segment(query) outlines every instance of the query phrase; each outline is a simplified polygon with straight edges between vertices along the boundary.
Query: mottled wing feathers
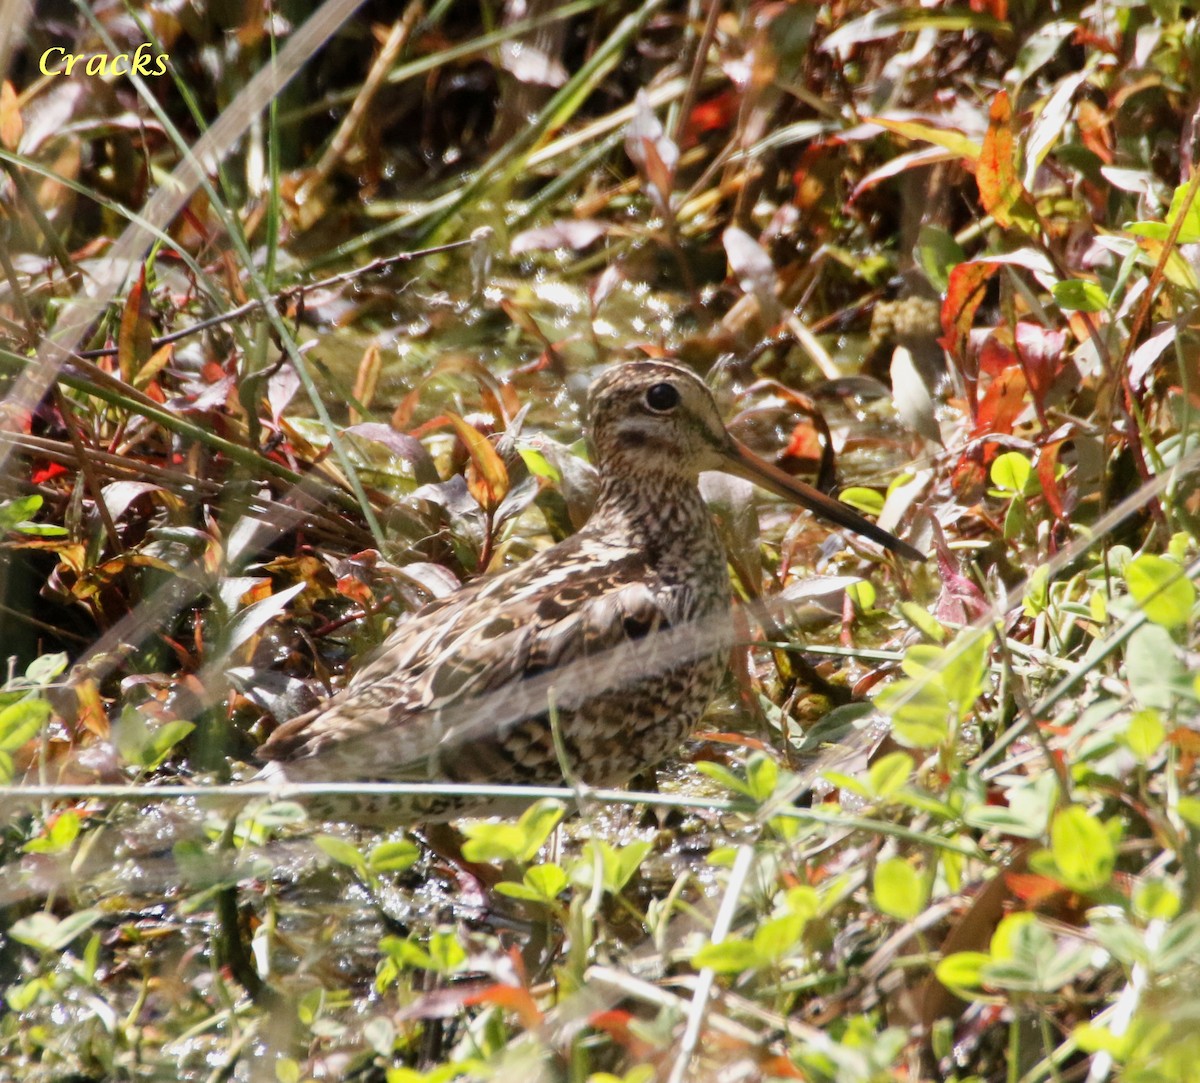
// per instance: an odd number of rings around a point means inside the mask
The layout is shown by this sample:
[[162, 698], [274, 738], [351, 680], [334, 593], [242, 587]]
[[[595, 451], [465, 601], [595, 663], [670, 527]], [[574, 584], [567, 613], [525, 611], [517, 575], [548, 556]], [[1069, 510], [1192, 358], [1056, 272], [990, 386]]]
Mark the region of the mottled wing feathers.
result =
[[[434, 602], [405, 621], [349, 684], [319, 709], [281, 725], [259, 750], [260, 759], [284, 762], [290, 778], [419, 780], [432, 777], [491, 777], [485, 749], [522, 719], [545, 711], [547, 690], [536, 683], [522, 704], [522, 681], [644, 636], [664, 624], [663, 607], [653, 593], [643, 557], [631, 551], [591, 546], [577, 535], [578, 543], [559, 547], [503, 575], [476, 582], [454, 597], [454, 606]], [[472, 754], [474, 745], [480, 755], [471, 772], [447, 760]], [[568, 686], [561, 693], [569, 698], [576, 689]]]

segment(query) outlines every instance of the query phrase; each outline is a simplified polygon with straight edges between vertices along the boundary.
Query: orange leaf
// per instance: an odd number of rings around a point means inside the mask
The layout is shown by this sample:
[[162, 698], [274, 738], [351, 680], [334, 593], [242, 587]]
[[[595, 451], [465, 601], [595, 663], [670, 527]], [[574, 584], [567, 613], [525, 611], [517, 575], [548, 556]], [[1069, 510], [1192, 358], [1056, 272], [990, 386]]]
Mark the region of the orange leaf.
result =
[[474, 469], [473, 475], [468, 478], [468, 486], [473, 496], [489, 514], [495, 511], [508, 491], [509, 481], [506, 467], [489, 440], [468, 422], [456, 414], [447, 411], [445, 415], [451, 423], [466, 447]]
[[76, 721], [78, 725], [99, 737], [106, 738], [110, 735], [109, 721], [95, 681], [90, 678], [84, 678], [73, 685], [76, 698]]
[[628, 1011], [619, 1009], [595, 1012], [588, 1020], [591, 1027], [606, 1034], [615, 1042], [627, 1049], [632, 1056], [640, 1061], [647, 1061], [655, 1051], [654, 1046], [636, 1034], [632, 1025], [638, 1022], [638, 1018]]
[[989, 124], [976, 170], [976, 177], [982, 205], [1002, 228], [1024, 228], [1024, 232], [1033, 232], [1032, 226], [1036, 226], [1036, 215], [1030, 198], [1017, 175], [1015, 137], [1010, 101], [1006, 92], [1001, 90], [994, 99], [989, 112]]
[[136, 373], [132, 381], [135, 387], [145, 389], [171, 360], [175, 349], [174, 344], [168, 343], [159, 348]]
[[1168, 735], [1168, 741], [1182, 751], [1195, 755], [1200, 755], [1200, 734], [1185, 727], [1178, 727]]
[[533, 998], [526, 989], [497, 983], [466, 997], [463, 1002], [466, 1006], [486, 1004], [495, 1006], [515, 1012], [528, 1030], [542, 1024], [543, 1015]]
[[1007, 369], [990, 384], [979, 406], [974, 435], [979, 436], [998, 433], [1010, 434], [1017, 418], [1025, 407], [1026, 378], [1022, 369], [1015, 367]]
[[118, 362], [122, 378], [128, 383], [133, 384], [136, 376], [150, 359], [152, 351], [152, 334], [150, 301], [146, 288], [146, 271], [144, 263], [139, 277], [131, 289], [125, 303], [120, 323], [118, 337]]
[[1008, 872], [1004, 874], [1004, 880], [1012, 894], [1023, 901], [1035, 906], [1066, 890], [1063, 886], [1051, 878], [1031, 873]]
[[764, 1060], [760, 1066], [767, 1075], [772, 1078], [805, 1080], [810, 1078], [786, 1057], [777, 1055]]
[[[372, 342], [365, 351], [357, 369], [355, 383], [352, 394], [357, 404], [366, 409], [371, 406], [376, 390], [382, 365], [381, 351], [377, 343]], [[351, 404], [349, 411], [350, 424], [357, 424], [363, 418], [356, 404]]]
[[1057, 520], [1063, 521], [1066, 516], [1063, 496], [1055, 476], [1058, 463], [1059, 452], [1066, 439], [1060, 439], [1052, 442], [1041, 448], [1036, 458], [1036, 469], [1040, 485], [1047, 504]]
[[18, 147], [23, 131], [23, 122], [20, 114], [18, 99], [11, 81], [5, 80], [0, 85], [0, 145], [11, 151], [15, 151]]
[[347, 575], [338, 579], [337, 588], [339, 593], [367, 609], [373, 601], [373, 595], [369, 587], [354, 575]]
[[975, 405], [976, 372], [968, 363], [968, 341], [975, 315], [984, 298], [988, 282], [997, 269], [998, 264], [982, 262], [964, 262], [956, 265], [950, 273], [945, 300], [942, 304], [940, 315], [943, 337], [938, 341], [954, 359], [967, 387], [967, 399], [972, 411]]
[[764, 752], [769, 751], [769, 746], [761, 740], [745, 734], [719, 731], [704, 731], [693, 734], [693, 740], [728, 745]]

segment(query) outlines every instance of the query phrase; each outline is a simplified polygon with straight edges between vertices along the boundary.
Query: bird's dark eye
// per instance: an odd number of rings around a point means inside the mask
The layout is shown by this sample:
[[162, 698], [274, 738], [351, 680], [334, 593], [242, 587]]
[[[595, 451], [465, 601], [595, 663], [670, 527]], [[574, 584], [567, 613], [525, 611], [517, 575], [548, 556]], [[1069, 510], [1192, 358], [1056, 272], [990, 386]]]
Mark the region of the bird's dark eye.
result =
[[646, 393], [645, 400], [650, 409], [659, 412], [667, 412], [680, 404], [680, 395], [677, 389], [670, 383], [664, 382], [653, 385]]

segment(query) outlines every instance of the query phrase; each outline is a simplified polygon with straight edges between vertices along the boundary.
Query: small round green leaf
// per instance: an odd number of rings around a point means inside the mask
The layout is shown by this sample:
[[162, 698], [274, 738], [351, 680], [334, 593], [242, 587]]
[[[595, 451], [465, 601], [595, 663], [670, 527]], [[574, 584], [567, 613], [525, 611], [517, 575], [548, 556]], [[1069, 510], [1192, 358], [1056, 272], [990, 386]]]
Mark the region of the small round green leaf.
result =
[[1101, 822], [1080, 806], [1071, 806], [1058, 812], [1054, 817], [1051, 828], [1051, 853], [1063, 882], [1071, 890], [1084, 894], [1098, 890], [1109, 882], [1115, 865], [1116, 849], [1112, 837]]
[[1057, 283], [1052, 288], [1052, 293], [1058, 306], [1066, 311], [1099, 312], [1108, 307], [1108, 299], [1104, 290], [1094, 282], [1073, 279]]
[[1174, 561], [1152, 554], [1144, 554], [1131, 560], [1125, 570], [1126, 582], [1132, 597], [1143, 610], [1150, 621], [1163, 627], [1176, 628], [1186, 624], [1196, 599], [1195, 585], [1186, 577], [1184, 569]]
[[886, 915], [905, 921], [911, 920], [920, 914], [925, 907], [927, 896], [924, 880], [920, 873], [902, 858], [893, 858], [880, 863], [876, 870], [874, 888], [874, 899], [877, 908]]

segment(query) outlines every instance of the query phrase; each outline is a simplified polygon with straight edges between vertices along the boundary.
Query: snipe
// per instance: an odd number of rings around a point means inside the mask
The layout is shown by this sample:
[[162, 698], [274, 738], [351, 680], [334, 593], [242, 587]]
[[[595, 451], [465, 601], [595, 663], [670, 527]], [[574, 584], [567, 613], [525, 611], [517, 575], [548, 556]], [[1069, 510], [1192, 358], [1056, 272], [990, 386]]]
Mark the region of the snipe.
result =
[[[924, 555], [847, 507], [756, 457], [727, 433], [707, 387], [686, 369], [660, 362], [634, 362], [609, 369], [591, 387], [588, 404], [590, 431], [601, 482], [595, 511], [581, 532], [510, 570], [472, 583], [412, 615], [393, 632], [374, 659], [324, 705], [279, 727], [259, 749], [266, 777], [298, 781], [439, 781], [500, 784], [562, 784], [565, 770], [593, 787], [620, 784], [676, 751], [718, 689], [731, 643], [730, 587], [723, 548], [697, 486], [700, 471], [721, 470], [738, 475], [913, 560]], [[385, 825], [509, 811], [503, 801], [476, 802], [444, 795], [423, 799], [337, 796], [307, 800], [315, 817]]]

